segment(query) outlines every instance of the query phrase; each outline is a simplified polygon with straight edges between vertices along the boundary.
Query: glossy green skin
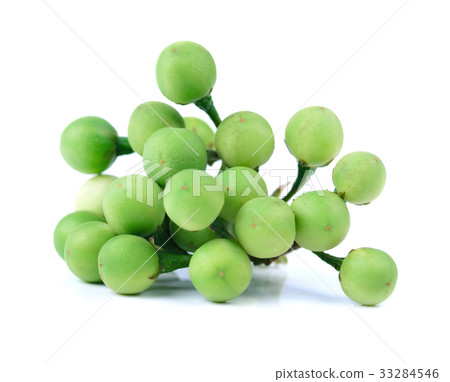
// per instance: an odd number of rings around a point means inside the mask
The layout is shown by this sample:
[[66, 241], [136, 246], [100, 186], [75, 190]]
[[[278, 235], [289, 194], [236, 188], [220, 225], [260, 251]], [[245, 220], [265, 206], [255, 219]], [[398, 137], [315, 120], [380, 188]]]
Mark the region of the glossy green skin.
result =
[[282, 200], [275, 197], [268, 196], [254, 199], [246, 203], [238, 212], [235, 224], [235, 233], [240, 244], [248, 254], [258, 258], [269, 258], [279, 256], [288, 250], [294, 242], [295, 236], [295, 224], [294, 213], [287, 203]]
[[56, 226], [54, 232], [54, 245], [57, 252], [62, 259], [64, 259], [64, 249], [67, 238], [71, 232], [75, 230], [78, 226], [82, 224], [90, 221], [94, 221], [105, 222], [103, 217], [93, 212], [89, 211], [77, 211], [67, 215], [60, 220]]
[[208, 242], [196, 250], [190, 262], [189, 269], [189, 274], [194, 287], [206, 298], [214, 302], [224, 302], [232, 299], [240, 295], [246, 290], [250, 283], [252, 276], [252, 267], [249, 259], [247, 255], [241, 247], [232, 241], [224, 239], [217, 239]]
[[266, 184], [262, 177], [255, 171], [247, 167], [232, 167], [219, 174], [217, 179], [222, 185], [225, 195], [225, 202], [220, 214], [222, 218], [229, 222], [235, 222], [238, 211], [248, 201], [261, 196], [267, 196], [268, 193]]
[[342, 263], [339, 276], [342, 288], [345, 294], [354, 301], [363, 305], [376, 305], [387, 299], [392, 293], [396, 285], [398, 274], [397, 268], [393, 259], [385, 252], [377, 249], [369, 248], [359, 248], [350, 252]]
[[324, 251], [335, 247], [345, 239], [350, 227], [350, 217], [349, 212], [345, 203], [337, 194], [327, 191], [311, 191], [303, 194], [294, 200], [291, 207], [294, 211], [295, 215], [296, 235], [295, 241], [302, 247], [314, 251]]
[[224, 203], [224, 193], [221, 188], [216, 186], [216, 179], [209, 175], [204, 171], [187, 169], [179, 172], [169, 179], [165, 194], [163, 199], [166, 212], [169, 217], [173, 222], [184, 230], [193, 231], [199, 231], [205, 229], [211, 225], [218, 216]]
[[210, 241], [216, 239], [221, 237], [216, 233], [209, 227], [205, 229], [198, 231], [188, 231], [184, 229], [180, 228], [174, 223], [170, 220], [170, 232], [174, 241], [178, 246], [184, 250], [189, 252], [193, 252], [204, 244]]
[[215, 137], [215, 145], [218, 153], [228, 167], [243, 166], [251, 168], [255, 168], [267, 162], [271, 156], [274, 150], [274, 139], [272, 129], [266, 120], [258, 114], [247, 111], [243, 111], [232, 114], [222, 121], [217, 130]]
[[165, 48], [160, 55], [157, 61], [156, 68], [156, 77], [157, 83], [162, 93], [170, 100], [178, 104], [189, 104], [208, 96], [211, 92], [214, 86], [216, 79], [216, 68], [215, 63], [210, 53], [202, 46], [193, 42], [185, 41], [180, 41], [172, 44]]
[[94, 283], [102, 281], [99, 274], [98, 267], [98, 257], [100, 250], [105, 243], [116, 235], [107, 223], [92, 221], [83, 224], [76, 228], [68, 237], [65, 245], [65, 249], [64, 253], [66, 262], [72, 273], [84, 281]]
[[103, 208], [106, 220], [113, 230], [118, 234], [129, 234], [141, 236], [146, 236], [152, 234], [164, 220], [165, 214], [161, 194], [161, 188], [153, 181], [144, 176], [138, 175], [129, 175], [116, 180], [108, 187], [103, 200]]
[[325, 166], [335, 158], [341, 150], [343, 143], [343, 132], [341, 124], [336, 115], [329, 109], [323, 107], [316, 106], [303, 109], [297, 112], [290, 120], [286, 128], [285, 139], [287, 147], [297, 160], [310, 167], [318, 167]]
[[368, 204], [377, 198], [381, 193], [384, 187], [386, 180], [386, 170], [384, 165], [378, 157], [368, 152], [353, 152], [340, 159], [333, 170], [333, 182], [340, 196], [349, 202], [357, 205]]
[[90, 116], [77, 119], [68, 125], [63, 132], [60, 141], [60, 150], [62, 155], [65, 160], [71, 167], [80, 172], [90, 174], [98, 174], [110, 167], [116, 158], [118, 150], [118, 136], [116, 130], [105, 120], [98, 117]]
[[191, 131], [183, 128], [163, 128], [152, 134], [145, 144], [143, 156], [144, 162], [144, 167], [148, 176], [154, 179], [159, 185], [164, 186], [168, 178], [182, 170], [191, 168], [194, 169], [205, 170], [207, 163], [207, 155], [206, 148], [202, 140], [198, 135]]
[[92, 211], [99, 215], [104, 216], [103, 211], [103, 199], [107, 189], [111, 183], [115, 181], [117, 177], [109, 175], [99, 175], [90, 179], [83, 184], [77, 193], [76, 198], [75, 204], [76, 210]]
[[105, 285], [115, 292], [122, 294], [135, 294], [143, 292], [153, 284], [157, 277], [159, 270], [159, 259], [155, 249], [148, 241], [140, 237], [131, 235], [118, 235], [107, 242], [101, 249], [98, 258], [98, 267], [100, 275]]
[[128, 127], [128, 140], [133, 150], [140, 155], [143, 156], [144, 145], [151, 134], [160, 129], [166, 127], [170, 127], [185, 128], [185, 123], [183, 117], [171, 106], [161, 102], [151, 101], [142, 104], [136, 107], [131, 116]]
[[207, 149], [213, 150], [215, 146], [214, 144], [215, 136], [214, 132], [212, 129], [207, 123], [200, 119], [195, 117], [184, 117], [185, 125], [187, 129], [192, 131], [201, 137]]

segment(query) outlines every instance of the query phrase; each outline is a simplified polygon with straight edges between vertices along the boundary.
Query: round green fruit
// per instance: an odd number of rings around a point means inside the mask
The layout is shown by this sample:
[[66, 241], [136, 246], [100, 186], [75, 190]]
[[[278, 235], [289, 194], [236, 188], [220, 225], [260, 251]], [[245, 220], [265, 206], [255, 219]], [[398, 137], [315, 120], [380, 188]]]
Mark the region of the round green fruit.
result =
[[164, 128], [157, 131], [151, 135], [145, 144], [143, 155], [145, 171], [149, 177], [156, 181], [159, 185], [164, 186], [169, 177], [184, 169], [194, 169], [205, 170], [207, 163], [207, 155], [206, 148], [201, 138], [193, 132], [184, 128]]
[[337, 194], [327, 191], [314, 191], [305, 193], [295, 199], [291, 206], [295, 214], [296, 236], [295, 241], [302, 247], [314, 251], [324, 251], [335, 247], [345, 239], [350, 227], [350, 217], [349, 212], [345, 203]]
[[192, 131], [201, 137], [207, 149], [211, 150], [215, 147], [214, 145], [215, 135], [212, 129], [207, 123], [200, 119], [195, 117], [184, 117], [185, 125], [187, 129]]
[[126, 234], [116, 236], [104, 244], [100, 251], [98, 258], [98, 267], [103, 283], [116, 293], [125, 294], [137, 294], [149, 288], [157, 278], [159, 271], [159, 259], [155, 249], [148, 241], [140, 237]]
[[91, 211], [103, 216], [103, 199], [107, 189], [111, 183], [115, 181], [117, 177], [109, 175], [99, 175], [90, 179], [82, 185], [78, 192], [77, 192], [75, 204], [77, 210]]
[[194, 287], [206, 298], [214, 302], [224, 302], [232, 299], [240, 295], [246, 290], [250, 283], [252, 276], [252, 267], [249, 259], [247, 255], [241, 247], [232, 241], [224, 239], [217, 239], [208, 242], [195, 251], [191, 259], [189, 267], [189, 274]]
[[87, 282], [102, 282], [98, 270], [98, 256], [101, 248], [107, 241], [116, 235], [107, 223], [92, 221], [83, 224], [76, 228], [68, 237], [66, 242], [64, 251], [66, 263], [73, 274]]
[[71, 167], [80, 172], [90, 174], [98, 174], [110, 167], [116, 158], [118, 151], [118, 136], [116, 130], [105, 120], [98, 117], [90, 116], [78, 119], [74, 121], [66, 127], [62, 134], [60, 144], [60, 150], [62, 155], [65, 160]]
[[274, 138], [272, 129], [266, 120], [258, 114], [247, 111], [243, 111], [232, 114], [222, 121], [217, 130], [215, 137], [215, 145], [218, 154], [228, 167], [243, 166], [251, 168], [256, 168], [267, 162], [271, 156], [274, 150]]
[[161, 188], [152, 180], [144, 176], [138, 175], [129, 175], [116, 180], [108, 187], [103, 200], [103, 209], [106, 220], [113, 230], [118, 234], [129, 234], [141, 236], [147, 236], [155, 232], [159, 225], [163, 222], [165, 215], [161, 194]]
[[64, 249], [67, 238], [71, 232], [75, 230], [78, 226], [82, 224], [90, 221], [94, 221], [105, 222], [104, 218], [100, 215], [90, 211], [77, 211], [67, 215], [60, 220], [56, 226], [54, 232], [54, 245], [57, 252], [63, 260], [64, 258]]
[[285, 139], [287, 147], [294, 157], [305, 166], [314, 167], [319, 167], [324, 166], [331, 162], [339, 153], [343, 144], [343, 132], [341, 124], [338, 118], [331, 110], [324, 107], [315, 106], [303, 109], [297, 112], [289, 121], [286, 128]]
[[184, 128], [185, 126], [184, 120], [177, 110], [166, 104], [161, 102], [151, 101], [142, 104], [136, 107], [131, 116], [128, 127], [128, 140], [133, 150], [142, 156], [143, 155], [144, 145], [148, 138], [156, 131], [162, 128], [169, 127]]
[[177, 245], [185, 251], [192, 252], [199, 248], [204, 244], [212, 240], [219, 238], [220, 236], [216, 233], [209, 227], [199, 231], [188, 231], [184, 229], [180, 228], [174, 223], [170, 220], [170, 232], [173, 239]]
[[170, 219], [177, 225], [183, 229], [190, 231], [199, 231], [205, 229], [212, 224], [219, 214], [224, 204], [224, 193], [219, 185], [216, 184], [216, 179], [203, 171], [191, 169], [187, 169], [179, 172], [169, 179], [163, 200], [166, 212]]
[[377, 198], [381, 193], [384, 187], [386, 179], [386, 172], [383, 162], [376, 156], [367, 152], [353, 152], [340, 159], [333, 170], [333, 182], [339, 195], [348, 202], [358, 205], [368, 204]]
[[170, 100], [178, 104], [188, 104], [199, 100], [209, 95], [213, 89], [216, 79], [216, 67], [213, 59], [210, 53], [202, 46], [196, 43], [188, 41], [180, 41], [167, 46], [162, 52], [157, 60], [156, 69], [156, 77], [157, 83], [162, 93]]
[[349, 298], [358, 303], [364, 305], [376, 305], [387, 299], [392, 293], [396, 285], [398, 273], [396, 265], [393, 259], [385, 252], [377, 249], [369, 248], [359, 248], [350, 252], [344, 260], [341, 266], [339, 277], [343, 291]]
[[232, 167], [219, 174], [217, 177], [218, 182], [222, 185], [225, 195], [225, 202], [220, 214], [222, 218], [229, 222], [235, 222], [238, 211], [246, 202], [255, 198], [268, 195], [267, 187], [265, 182], [261, 176], [253, 169], [246, 167]]
[[235, 225], [235, 232], [240, 244], [248, 254], [258, 258], [270, 258], [278, 256], [284, 253], [291, 248], [295, 238], [295, 224], [294, 213], [287, 203], [282, 200], [275, 197], [268, 196], [253, 199], [249, 201], [241, 207], [237, 215]]

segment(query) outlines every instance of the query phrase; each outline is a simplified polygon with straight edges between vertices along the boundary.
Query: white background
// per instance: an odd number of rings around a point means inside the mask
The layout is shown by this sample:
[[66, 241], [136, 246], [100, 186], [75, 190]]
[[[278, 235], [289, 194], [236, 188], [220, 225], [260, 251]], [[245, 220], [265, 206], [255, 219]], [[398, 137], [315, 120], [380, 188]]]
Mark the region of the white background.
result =
[[[3, 1], [0, 6], [1, 180], [1, 337], [0, 380], [156, 381], [274, 381], [275, 369], [346, 369], [377, 373], [378, 368], [439, 368], [443, 381], [448, 380], [449, 302], [449, 171], [446, 165], [449, 157], [449, 4], [446, 0], [374, 1], [229, 1], [219, 4], [209, 1], [47, 1], [48, 7], [41, 1]], [[255, 280], [242, 296], [227, 304], [209, 304], [195, 291], [184, 273], [177, 279], [160, 280], [148, 291], [136, 297], [114, 296], [105, 286], [85, 284], [73, 277], [52, 247], [53, 228], [61, 217], [73, 210], [76, 190], [89, 177], [72, 170], [59, 155], [59, 137], [65, 126], [78, 117], [97, 114], [111, 122], [121, 134], [126, 136], [128, 119], [137, 104], [150, 100], [164, 101], [154, 78], [154, 65], [161, 49], [178, 39], [201, 42], [214, 56], [219, 73], [213, 97], [222, 117], [239, 110], [252, 110], [266, 117], [276, 133], [276, 152], [265, 168], [295, 168], [295, 162], [283, 144], [284, 124], [303, 106], [322, 105], [333, 109], [343, 124], [346, 139], [340, 156], [355, 150], [371, 151], [381, 157], [389, 173], [384, 193], [368, 207], [349, 206], [353, 223], [347, 239], [331, 253], [341, 257], [356, 247], [369, 246], [386, 250], [397, 262], [400, 277], [393, 296], [375, 309], [358, 306], [343, 295], [335, 271], [303, 249], [290, 256], [288, 266], [255, 271]], [[140, 160], [136, 154], [118, 160], [107, 173], [121, 175]], [[322, 187], [333, 190], [331, 175], [332, 166], [316, 171]], [[185, 115], [204, 116], [192, 106], [176, 107]]]

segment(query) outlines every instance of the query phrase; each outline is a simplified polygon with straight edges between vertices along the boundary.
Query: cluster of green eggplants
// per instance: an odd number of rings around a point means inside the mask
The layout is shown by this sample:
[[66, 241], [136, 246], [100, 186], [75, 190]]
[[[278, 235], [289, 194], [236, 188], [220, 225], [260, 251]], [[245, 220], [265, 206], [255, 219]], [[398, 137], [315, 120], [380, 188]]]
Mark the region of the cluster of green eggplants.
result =
[[[75, 204], [76, 210], [61, 219], [54, 230], [54, 246], [75, 276], [87, 282], [102, 282], [118, 294], [136, 294], [148, 289], [160, 274], [188, 266], [190, 278], [195, 288], [208, 299], [215, 302], [225, 302], [242, 294], [249, 286], [252, 276], [252, 263], [268, 264], [296, 248], [301, 247], [319, 254], [336, 247], [345, 239], [350, 227], [350, 215], [346, 204], [365, 205], [377, 198], [384, 187], [386, 176], [385, 167], [379, 157], [367, 152], [353, 152], [342, 157], [333, 168], [334, 192], [323, 190], [303, 193], [291, 203], [276, 196], [269, 196], [267, 186], [257, 169], [269, 160], [274, 150], [274, 136], [272, 128], [262, 116], [250, 111], [239, 111], [216, 123], [216, 132], [200, 118], [182, 116], [175, 108], [165, 103], [152, 101], [140, 104], [131, 114], [127, 138], [120, 138], [112, 125], [100, 117], [83, 117], [69, 124], [62, 133], [60, 147], [63, 158], [74, 170], [93, 175], [78, 191]], [[162, 51], [156, 65], [156, 79], [161, 92], [172, 102], [183, 105], [193, 103], [205, 110], [212, 105], [211, 95], [216, 79], [216, 66], [210, 53], [199, 44], [184, 41], [171, 44]], [[286, 126], [285, 141], [288, 149], [303, 169], [314, 169], [329, 165], [338, 155], [343, 144], [343, 131], [339, 119], [330, 109], [323, 107], [308, 107], [297, 112]], [[397, 268], [391, 257], [383, 251], [371, 248], [360, 248], [351, 251], [345, 259], [340, 258], [338, 269], [341, 286], [347, 296], [362, 305], [375, 305], [389, 297], [397, 282]], [[121, 155], [133, 152], [141, 155], [145, 172], [119, 177], [101, 174]], [[222, 161], [222, 170], [215, 178], [206, 172], [212, 154]]]

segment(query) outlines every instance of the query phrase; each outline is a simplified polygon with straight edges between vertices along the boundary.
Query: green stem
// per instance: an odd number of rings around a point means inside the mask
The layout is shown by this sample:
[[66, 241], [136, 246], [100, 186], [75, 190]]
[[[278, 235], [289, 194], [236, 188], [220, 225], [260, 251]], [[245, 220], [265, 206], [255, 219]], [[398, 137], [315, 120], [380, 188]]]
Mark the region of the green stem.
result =
[[159, 274], [172, 272], [178, 269], [187, 268], [193, 255], [186, 254], [182, 255], [183, 254], [174, 254], [161, 251], [158, 251], [159, 263]]
[[214, 105], [211, 94], [210, 96], [209, 94], [208, 96], [195, 102], [195, 105], [208, 114], [208, 115], [215, 125], [217, 128], [221, 122], [221, 120], [217, 111]]
[[157, 252], [159, 259], [159, 270], [152, 278], [157, 278], [159, 274], [172, 272], [178, 269], [189, 267], [189, 263], [192, 256], [188, 254], [176, 245], [166, 232], [163, 227], [159, 227], [155, 233], [149, 238], [150, 242], [157, 248]]
[[236, 239], [226, 228], [220, 217], [219, 217], [211, 224], [210, 228], [219, 235], [224, 238], [234, 241], [236, 241]]
[[187, 253], [180, 248], [179, 248], [166, 232], [163, 227], [159, 227], [155, 232], [150, 238], [150, 240], [157, 248], [161, 248], [164, 251], [180, 255], [184, 255]]
[[[339, 196], [346, 204], [347, 202], [347, 200], [345, 200], [345, 192], [341, 194], [341, 193], [338, 192], [336, 188], [335, 188], [333, 192]], [[366, 204], [368, 204], [367, 202]]]
[[220, 158], [215, 150], [207, 150], [207, 161], [208, 165], [212, 165], [214, 163], [219, 160], [221, 160], [221, 158]]
[[330, 265], [338, 271], [340, 271], [341, 265], [345, 258], [336, 257], [331, 255], [324, 252], [319, 252], [311, 251], [323, 261]]
[[118, 140], [118, 156], [130, 154], [134, 152], [130, 145], [127, 137], [119, 137]]
[[289, 184], [285, 184], [280, 186], [275, 190], [272, 192], [271, 196], [278, 197], [280, 196], [282, 191], [290, 184], [288, 183]]
[[299, 162], [298, 165], [298, 172], [297, 177], [290, 190], [282, 199], [287, 202], [288, 201], [300, 190], [316, 170], [315, 168], [305, 167], [303, 166], [301, 162]]

